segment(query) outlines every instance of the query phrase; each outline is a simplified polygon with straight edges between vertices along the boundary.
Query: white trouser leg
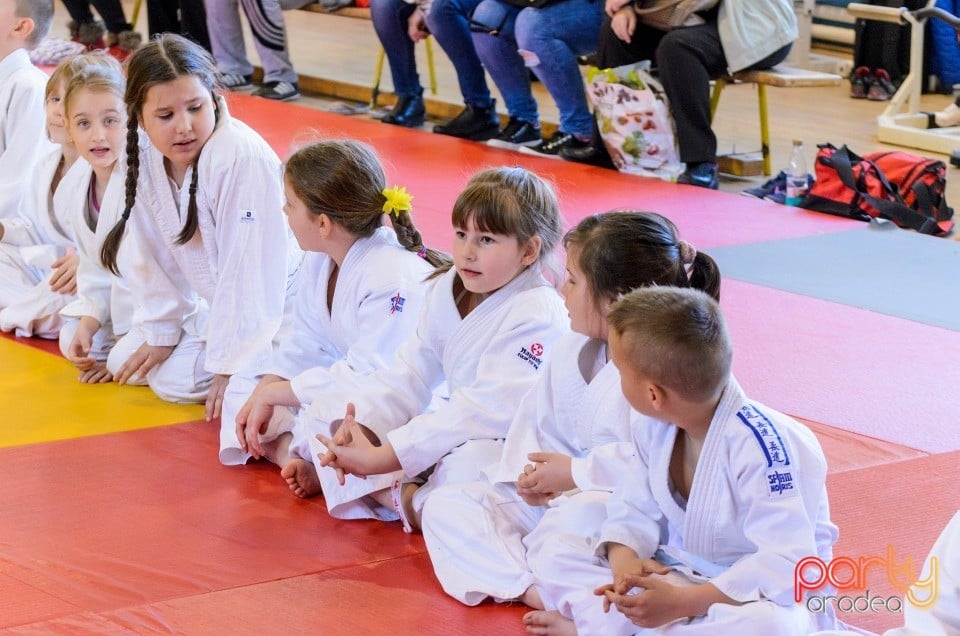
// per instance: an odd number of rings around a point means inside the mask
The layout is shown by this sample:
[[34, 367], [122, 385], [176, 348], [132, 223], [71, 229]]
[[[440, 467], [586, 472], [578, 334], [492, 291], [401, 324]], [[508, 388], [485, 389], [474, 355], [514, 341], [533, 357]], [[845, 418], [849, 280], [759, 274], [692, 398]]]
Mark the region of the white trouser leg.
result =
[[440, 459], [427, 481], [415, 492], [412, 503], [414, 511], [419, 515], [427, 499], [435, 490], [444, 485], [474, 482], [483, 479], [482, 470], [499, 461], [503, 451], [503, 440], [476, 439], [465, 442]]
[[523, 538], [539, 521], [544, 508], [527, 504], [517, 495], [515, 484], [491, 484], [485, 480], [471, 483], [448, 485], [435, 490], [424, 504], [421, 525], [424, 537], [437, 577], [446, 593], [467, 605], [477, 605], [489, 596], [499, 600], [517, 599], [534, 581], [528, 567]]
[[[197, 337], [182, 331], [180, 341], [169, 357], [149, 371], [146, 378], [137, 378], [134, 384], [148, 384], [157, 396], [166, 401], [188, 403], [204, 402], [212, 380], [212, 375], [203, 370], [205, 343]], [[108, 369], [115, 374], [146, 340], [138, 327], [134, 326], [132, 330], [121, 338], [111, 352], [107, 362]]]
[[53, 291], [50, 286], [48, 277], [36, 284], [17, 302], [6, 306], [0, 312], [0, 330], [7, 332], [15, 331], [16, 335], [22, 337], [34, 336], [47, 339], [56, 339], [63, 324], [63, 319], [59, 314], [60, 310], [77, 297], [73, 295], [66, 295]]
[[[112, 323], [108, 322], [100, 328], [94, 336], [89, 356], [98, 361], [105, 361], [115, 344], [116, 340], [112, 330]], [[79, 325], [79, 318], [63, 317], [63, 323], [59, 335], [59, 342], [61, 354], [68, 358], [68, 349]]]
[[[219, 459], [223, 465], [243, 465], [250, 459], [251, 455], [241, 449], [236, 433], [236, 418], [240, 410], [249, 398], [259, 382], [259, 379], [246, 374], [236, 374], [230, 378], [224, 397], [221, 416], [220, 445]], [[274, 410], [266, 433], [259, 436], [261, 442], [271, 442], [281, 434], [293, 430], [296, 420], [296, 414], [293, 408], [278, 405]]]

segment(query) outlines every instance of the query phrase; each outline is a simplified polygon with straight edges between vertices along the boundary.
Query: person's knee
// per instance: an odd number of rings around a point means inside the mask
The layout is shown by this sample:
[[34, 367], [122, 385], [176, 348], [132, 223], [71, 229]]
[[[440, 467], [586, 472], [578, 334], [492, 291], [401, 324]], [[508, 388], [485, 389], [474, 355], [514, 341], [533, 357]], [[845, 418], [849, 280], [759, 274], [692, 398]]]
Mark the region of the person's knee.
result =
[[[537, 54], [542, 48], [542, 43], [547, 40], [555, 38], [555, 34], [550, 33], [549, 24], [542, 11], [532, 8], [525, 8], [516, 16], [515, 35], [518, 47], [522, 51], [527, 51]], [[527, 66], [534, 66], [528, 58], [524, 56]]]

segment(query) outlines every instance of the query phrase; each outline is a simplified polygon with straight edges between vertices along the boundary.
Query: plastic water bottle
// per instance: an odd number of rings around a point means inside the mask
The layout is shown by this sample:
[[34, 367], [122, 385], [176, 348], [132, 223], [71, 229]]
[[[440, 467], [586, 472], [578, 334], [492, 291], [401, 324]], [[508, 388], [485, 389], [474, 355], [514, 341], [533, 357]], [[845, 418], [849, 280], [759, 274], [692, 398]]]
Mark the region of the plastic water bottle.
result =
[[794, 140], [788, 167], [786, 171], [786, 191], [785, 204], [793, 206], [800, 206], [806, 196], [808, 188], [808, 177], [804, 153], [803, 144], [802, 140]]

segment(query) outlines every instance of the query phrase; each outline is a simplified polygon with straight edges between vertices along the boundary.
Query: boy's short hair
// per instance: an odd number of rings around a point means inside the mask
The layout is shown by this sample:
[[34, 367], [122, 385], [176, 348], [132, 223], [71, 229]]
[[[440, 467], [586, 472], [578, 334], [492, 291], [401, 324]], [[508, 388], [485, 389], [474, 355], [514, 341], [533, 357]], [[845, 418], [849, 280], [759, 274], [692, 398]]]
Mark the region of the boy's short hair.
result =
[[26, 41], [28, 47], [32, 48], [48, 35], [52, 23], [54, 11], [54, 0], [16, 0], [15, 5], [15, 16], [21, 18], [30, 18], [34, 23], [34, 29], [28, 37]]
[[663, 287], [648, 287], [639, 289], [625, 295], [612, 306], [607, 316], [608, 323], [617, 335], [622, 338], [629, 353], [629, 362], [643, 376], [691, 401], [703, 401], [713, 396], [727, 381], [731, 370], [732, 346], [720, 307], [710, 296], [698, 290], [687, 288]]

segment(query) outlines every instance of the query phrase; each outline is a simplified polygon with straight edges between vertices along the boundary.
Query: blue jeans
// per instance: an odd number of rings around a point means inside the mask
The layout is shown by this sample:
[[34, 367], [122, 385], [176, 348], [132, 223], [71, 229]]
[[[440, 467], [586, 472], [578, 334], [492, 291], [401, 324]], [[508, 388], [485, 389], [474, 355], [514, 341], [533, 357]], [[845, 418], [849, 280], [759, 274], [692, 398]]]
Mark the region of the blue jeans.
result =
[[[480, 0], [435, 0], [426, 19], [429, 30], [455, 67], [460, 87], [465, 103], [481, 107], [489, 106], [492, 102], [481, 62], [475, 51], [468, 26], [469, 17]], [[371, 16], [375, 30], [385, 50], [389, 63], [395, 91], [398, 97], [410, 97], [422, 94], [422, 88], [416, 66], [413, 43], [408, 36], [407, 21], [417, 6], [401, 0], [371, 0]]]
[[473, 22], [494, 28], [500, 26], [496, 35], [474, 30], [473, 40], [481, 60], [502, 94], [511, 117], [532, 123], [538, 123], [537, 104], [532, 95], [527, 67], [531, 68], [553, 97], [559, 109], [561, 130], [583, 138], [591, 137], [593, 119], [588, 107], [584, 85], [576, 58], [595, 51], [604, 8], [602, 0], [562, 0], [540, 9], [530, 8], [520, 9], [497, 0], [482, 0], [473, 14]]

